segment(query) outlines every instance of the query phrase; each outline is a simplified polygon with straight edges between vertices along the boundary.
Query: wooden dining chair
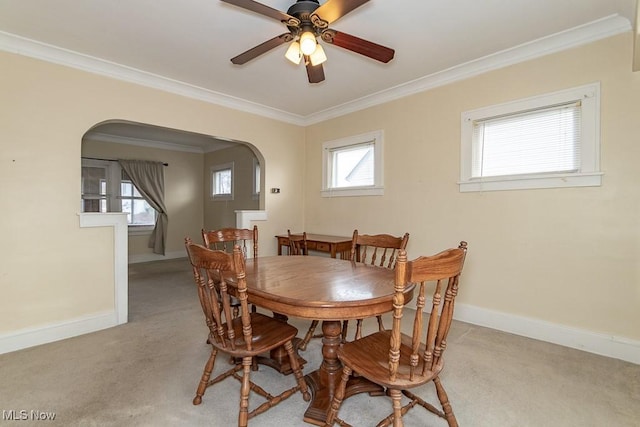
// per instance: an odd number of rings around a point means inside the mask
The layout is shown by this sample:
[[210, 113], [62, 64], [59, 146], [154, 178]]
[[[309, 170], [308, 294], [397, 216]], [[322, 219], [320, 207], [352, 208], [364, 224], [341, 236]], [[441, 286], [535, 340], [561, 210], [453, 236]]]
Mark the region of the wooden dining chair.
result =
[[287, 230], [289, 243], [288, 248], [288, 255], [308, 255], [308, 248], [306, 232], [298, 234], [294, 234], [289, 230]]
[[[253, 229], [227, 228], [223, 228], [215, 230], [201, 230], [204, 246], [210, 249], [217, 250], [222, 250], [226, 252], [231, 253], [235, 245], [239, 245], [245, 261], [249, 255], [253, 258], [258, 258], [258, 228], [254, 225]], [[240, 305], [238, 299], [232, 299], [233, 314], [236, 318], [239, 314]], [[255, 306], [252, 306], [252, 311], [256, 311]]]
[[250, 256], [254, 258], [258, 257], [258, 229], [256, 225], [251, 229], [229, 228], [223, 228], [209, 231], [202, 229], [202, 234], [204, 246], [210, 249], [221, 250], [231, 253], [235, 245], [239, 245], [245, 260]]
[[[293, 326], [262, 314], [248, 311], [247, 284], [245, 278], [245, 262], [241, 247], [237, 244], [231, 254], [221, 250], [212, 250], [194, 243], [187, 237], [185, 244], [197, 287], [200, 301], [209, 331], [209, 342], [212, 347], [211, 352], [198, 385], [193, 404], [199, 405], [207, 388], [229, 377], [239, 380], [241, 384], [238, 423], [238, 427], [247, 427], [249, 419], [265, 411], [291, 396], [297, 391], [301, 392], [305, 401], [310, 401], [310, 395], [294, 350], [292, 342], [298, 331]], [[251, 380], [250, 376], [253, 359], [261, 353], [268, 352], [284, 345], [296, 380], [296, 385], [275, 396], [270, 394]], [[219, 350], [243, 361], [239, 364], [235, 364], [228, 370], [212, 379], [210, 377], [215, 365], [216, 357]], [[227, 281], [235, 282], [236, 294], [241, 306], [240, 317], [232, 317], [230, 286]], [[251, 390], [267, 400], [249, 412], [249, 400]], [[218, 290], [214, 284], [214, 280], [220, 280]], [[242, 375], [237, 374], [242, 370]]]
[[[405, 233], [402, 237], [398, 237], [387, 234], [382, 234], [370, 235], [360, 234], [356, 228], [353, 233], [350, 259], [355, 262], [359, 262], [374, 266], [391, 269], [395, 268], [398, 252], [400, 250], [406, 249], [409, 238], [409, 233]], [[358, 319], [356, 323], [356, 328], [355, 339], [361, 338], [362, 334], [362, 319]], [[343, 342], [347, 340], [348, 321], [343, 321], [342, 338]], [[377, 316], [378, 326], [379, 331], [384, 331], [384, 326], [383, 321], [381, 316]]]
[[[344, 343], [336, 353], [343, 366], [343, 372], [327, 415], [326, 426], [331, 426], [337, 421], [342, 425], [346, 425], [337, 415], [345, 394], [346, 384], [352, 374], [357, 374], [385, 388], [392, 401], [393, 413], [377, 425], [403, 427], [402, 416], [417, 404], [446, 420], [449, 426], [458, 426], [450, 402], [439, 377], [444, 365], [443, 353], [447, 347], [447, 337], [453, 317], [455, 299], [458, 293], [459, 281], [467, 250], [467, 243], [463, 241], [458, 247], [446, 250], [435, 255], [408, 261], [404, 250], [399, 251], [395, 273], [393, 324], [391, 331], [380, 331], [352, 342]], [[413, 320], [411, 337], [401, 332], [405, 301], [403, 291], [405, 287], [416, 285], [417, 306]], [[428, 383], [433, 381], [442, 410], [427, 402], [410, 390]], [[433, 302], [426, 326], [426, 340], [421, 342], [423, 331], [423, 313], [427, 283], [433, 287]], [[401, 400], [403, 395], [410, 400], [403, 407]]]
[[[308, 256], [308, 249], [306, 232], [299, 234], [294, 234], [289, 230], [287, 230], [289, 243], [288, 254], [294, 256], [301, 255]], [[303, 351], [306, 350], [308, 344], [312, 338], [323, 336], [321, 335], [314, 335], [319, 322], [318, 320], [313, 320], [307, 332], [298, 345], [298, 349]]]

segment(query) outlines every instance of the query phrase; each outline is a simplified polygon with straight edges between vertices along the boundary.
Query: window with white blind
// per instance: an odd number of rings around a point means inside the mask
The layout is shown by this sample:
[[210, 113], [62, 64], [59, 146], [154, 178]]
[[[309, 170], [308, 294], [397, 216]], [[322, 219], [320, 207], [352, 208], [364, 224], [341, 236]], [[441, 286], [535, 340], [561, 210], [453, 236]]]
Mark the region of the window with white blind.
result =
[[597, 186], [601, 184], [601, 174], [599, 168], [599, 83], [467, 112], [462, 114], [461, 169], [460, 192], [584, 186]]
[[323, 143], [323, 178], [322, 197], [346, 196], [383, 195], [382, 131], [373, 132]]

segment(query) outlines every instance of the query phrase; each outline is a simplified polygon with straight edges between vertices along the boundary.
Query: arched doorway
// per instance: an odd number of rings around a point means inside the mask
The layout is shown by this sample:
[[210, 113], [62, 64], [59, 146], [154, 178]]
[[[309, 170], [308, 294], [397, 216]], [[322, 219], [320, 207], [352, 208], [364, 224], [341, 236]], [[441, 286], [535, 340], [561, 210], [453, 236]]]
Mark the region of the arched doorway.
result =
[[[127, 278], [128, 264], [142, 262], [184, 257], [184, 236], [199, 238], [201, 228], [216, 228], [236, 226], [235, 211], [256, 211], [264, 208], [264, 159], [257, 149], [249, 143], [146, 124], [120, 120], [101, 122], [88, 130], [83, 137], [81, 153], [83, 165], [83, 173], [97, 164], [105, 170], [117, 168], [117, 159], [133, 159], [159, 161], [167, 164], [165, 171], [165, 194], [169, 221], [165, 256], [154, 254], [148, 246], [149, 233], [127, 221], [124, 225], [106, 224], [125, 230], [115, 240], [126, 254], [124, 259], [116, 253], [116, 283], [116, 311], [122, 312], [123, 305], [128, 307], [127, 292]], [[212, 173], [221, 165], [232, 164], [234, 177], [233, 198], [216, 200], [212, 191]], [[102, 208], [100, 203], [82, 203], [83, 212], [88, 205], [99, 212], [124, 210], [117, 202], [123, 200], [123, 194], [102, 194], [93, 192], [90, 197], [116, 200], [115, 207]], [[108, 172], [83, 175], [82, 179], [93, 180], [93, 186], [83, 184], [83, 188], [97, 188], [96, 181], [105, 180], [110, 177], [121, 180], [116, 188], [123, 184], [120, 170]], [[84, 193], [80, 197], [83, 201], [87, 198]], [[126, 322], [127, 307], [123, 316]]]

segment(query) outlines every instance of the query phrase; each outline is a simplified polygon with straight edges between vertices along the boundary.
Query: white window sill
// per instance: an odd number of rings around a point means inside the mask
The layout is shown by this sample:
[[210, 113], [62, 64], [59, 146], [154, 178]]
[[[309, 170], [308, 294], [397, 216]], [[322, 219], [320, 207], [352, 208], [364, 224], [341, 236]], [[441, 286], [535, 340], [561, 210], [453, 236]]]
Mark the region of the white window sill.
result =
[[128, 226], [128, 235], [130, 236], [134, 236], [151, 235], [152, 232], [154, 228], [154, 226]]
[[576, 187], [601, 186], [603, 173], [582, 173], [580, 174], [562, 174], [538, 176], [516, 176], [493, 178], [474, 179], [466, 181], [462, 181], [458, 182], [460, 192], [502, 191], [507, 190], [538, 189]]
[[321, 191], [321, 197], [337, 197], [360, 196], [379, 196], [384, 195], [384, 187], [352, 187], [350, 188], [326, 189]]
[[215, 195], [210, 199], [213, 201], [230, 201], [234, 200], [233, 195]]

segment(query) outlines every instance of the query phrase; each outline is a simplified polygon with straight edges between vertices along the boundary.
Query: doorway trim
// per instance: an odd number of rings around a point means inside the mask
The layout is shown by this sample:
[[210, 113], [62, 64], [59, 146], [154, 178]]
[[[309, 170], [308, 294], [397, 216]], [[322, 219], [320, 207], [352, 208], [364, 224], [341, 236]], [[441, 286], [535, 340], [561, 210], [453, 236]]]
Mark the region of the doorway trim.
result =
[[113, 227], [114, 243], [114, 308], [115, 324], [111, 326], [127, 323], [128, 318], [128, 236], [127, 213], [112, 212], [110, 213], [79, 213], [80, 227]]

